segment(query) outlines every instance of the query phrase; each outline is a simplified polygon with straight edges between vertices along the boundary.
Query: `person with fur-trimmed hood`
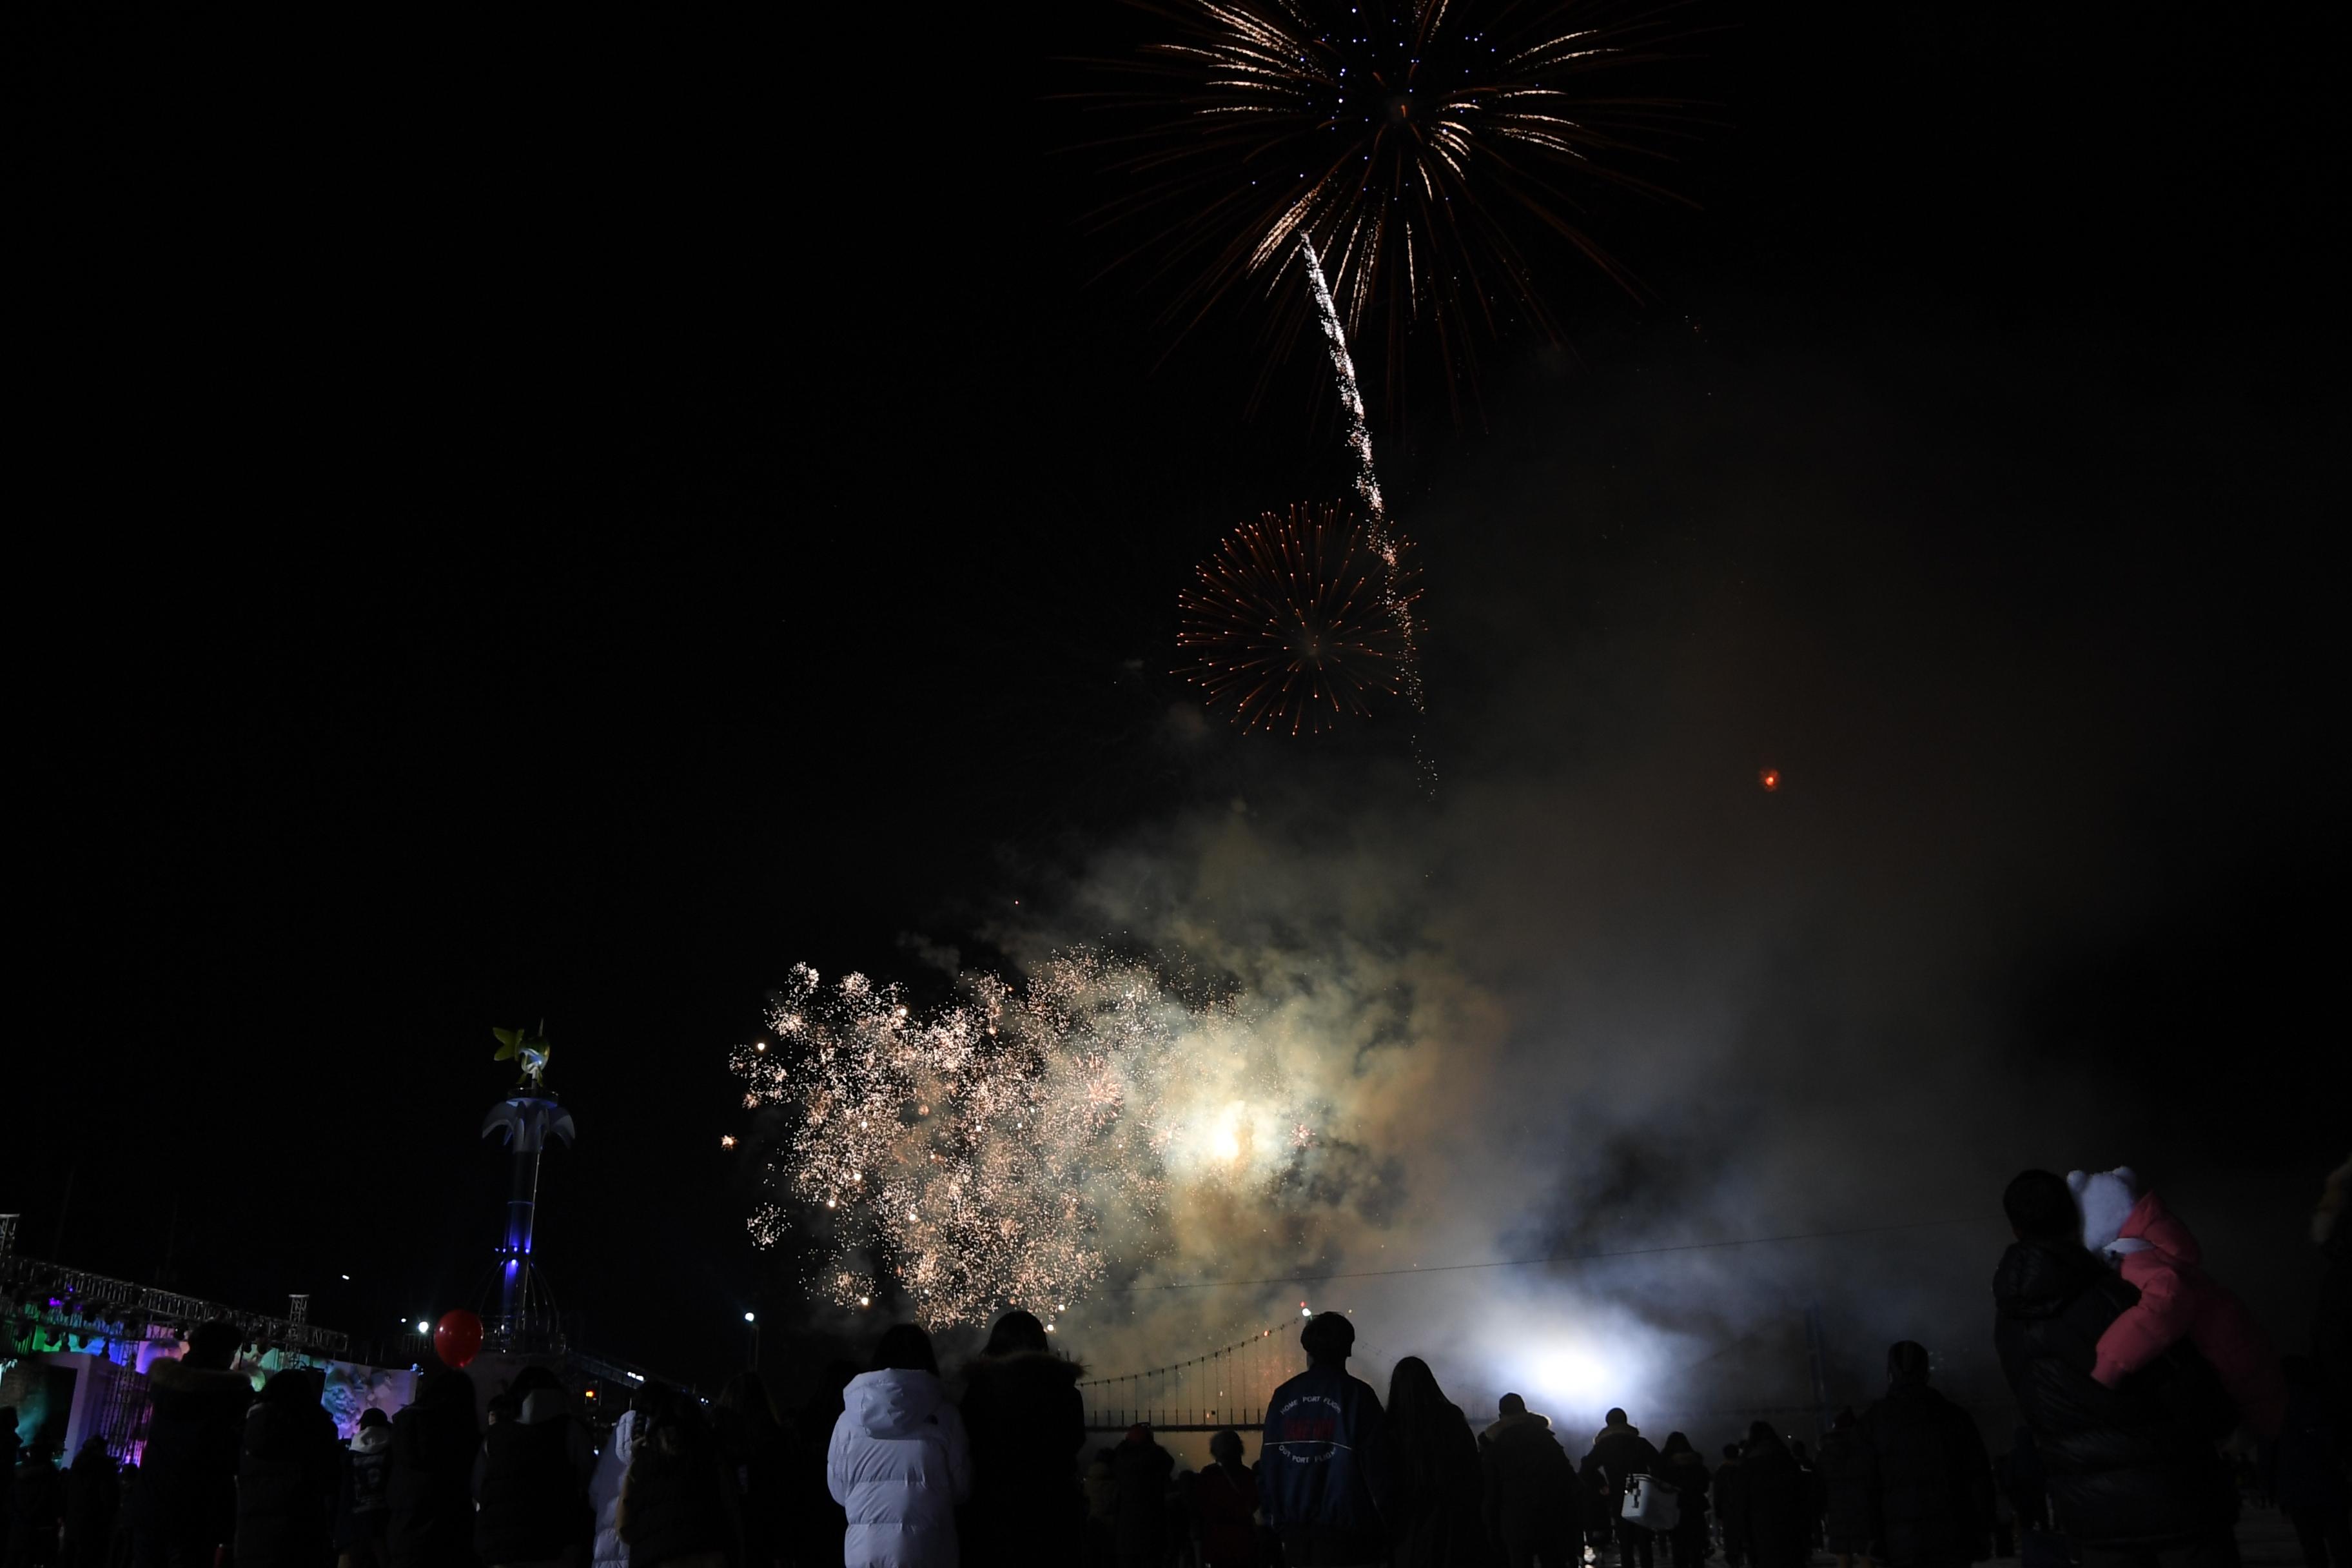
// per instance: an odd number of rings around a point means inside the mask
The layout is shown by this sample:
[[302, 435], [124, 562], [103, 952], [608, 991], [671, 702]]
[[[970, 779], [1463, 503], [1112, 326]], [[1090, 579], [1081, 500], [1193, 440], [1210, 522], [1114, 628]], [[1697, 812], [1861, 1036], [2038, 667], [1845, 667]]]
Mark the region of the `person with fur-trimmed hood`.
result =
[[1016, 1563], [1058, 1568], [1077, 1563], [1083, 1549], [1085, 1504], [1078, 1484], [1075, 1460], [1085, 1441], [1084, 1402], [1076, 1386], [1084, 1368], [1052, 1353], [1044, 1326], [1034, 1315], [1016, 1309], [997, 1319], [982, 1356], [966, 1370], [966, 1390], [960, 1407], [973, 1458], [972, 1490], [961, 1521], [962, 1561], [984, 1568]]
[[1580, 1562], [1580, 1503], [1583, 1489], [1547, 1416], [1528, 1410], [1522, 1395], [1508, 1392], [1500, 1398], [1497, 1419], [1479, 1434], [1478, 1447], [1484, 1481], [1484, 1521], [1487, 1536], [1513, 1568], [1540, 1562], [1548, 1568]]
[[1630, 1568], [1637, 1559], [1642, 1568], [1654, 1568], [1654, 1532], [1623, 1519], [1622, 1510], [1628, 1478], [1634, 1475], [1655, 1475], [1659, 1458], [1657, 1448], [1631, 1424], [1623, 1408], [1609, 1409], [1583, 1465], [1588, 1473], [1597, 1471], [1606, 1480], [1622, 1568]]
[[242, 1331], [230, 1322], [215, 1320], [191, 1330], [183, 1357], [155, 1363], [148, 1375], [152, 1410], [137, 1497], [134, 1556], [139, 1568], [211, 1568], [221, 1547], [234, 1541], [237, 1513], [236, 1479], [247, 1412], [255, 1394], [249, 1377], [230, 1368], [243, 1342]]

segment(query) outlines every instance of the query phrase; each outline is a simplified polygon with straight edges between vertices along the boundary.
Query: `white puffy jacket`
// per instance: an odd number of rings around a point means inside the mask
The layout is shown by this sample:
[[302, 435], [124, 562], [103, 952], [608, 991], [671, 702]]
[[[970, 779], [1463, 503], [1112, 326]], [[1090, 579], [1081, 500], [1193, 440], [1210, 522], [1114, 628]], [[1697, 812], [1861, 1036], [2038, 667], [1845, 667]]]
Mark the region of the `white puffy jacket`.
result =
[[625, 1411], [598, 1457], [590, 1484], [590, 1497], [597, 1518], [593, 1556], [595, 1568], [628, 1568], [629, 1548], [618, 1536], [616, 1517], [621, 1488], [634, 1456], [642, 1418], [636, 1410]]
[[830, 1493], [847, 1511], [845, 1568], [952, 1568], [959, 1562], [954, 1507], [967, 1497], [971, 1483], [971, 1461], [965, 1428], [937, 1375], [919, 1370], [883, 1370], [858, 1375], [845, 1389], [845, 1407], [830, 1440], [827, 1467]]

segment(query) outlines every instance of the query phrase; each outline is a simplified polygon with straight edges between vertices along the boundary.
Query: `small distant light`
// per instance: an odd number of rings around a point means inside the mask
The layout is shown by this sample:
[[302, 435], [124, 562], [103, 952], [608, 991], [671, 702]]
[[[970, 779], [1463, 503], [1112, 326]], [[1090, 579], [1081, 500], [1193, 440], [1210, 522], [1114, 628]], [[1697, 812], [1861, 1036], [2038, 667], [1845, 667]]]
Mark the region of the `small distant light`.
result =
[[870, 1305], [869, 1298], [862, 1295], [858, 1300], [858, 1303], [861, 1308], [866, 1307]]
[[756, 1321], [755, 1312], [746, 1311], [742, 1314], [743, 1320], [748, 1323], [751, 1323]]
[[633, 1381], [644, 1384], [646, 1380], [643, 1374], [634, 1372], [629, 1372], [625, 1374]]
[[1759, 771], [1759, 781], [1760, 787], [1768, 793], [1777, 792], [1780, 785], [1781, 780], [1780, 771], [1772, 767], [1768, 767]]
[[719, 1141], [721, 1148], [731, 1150], [737, 1146], [737, 1139], [732, 1135], [723, 1133]]
[[346, 1273], [339, 1277], [344, 1281], [349, 1281], [352, 1277]]
[[1304, 1306], [1300, 1310], [1302, 1318], [1311, 1318], [1312, 1314], [1310, 1310]]
[[768, 1047], [765, 1041], [755, 1042], [753, 1048], [755, 1052], [763, 1053], [767, 1050]]
[[426, 1321], [419, 1321], [415, 1326], [415, 1331], [421, 1334], [429, 1332], [429, 1325]]

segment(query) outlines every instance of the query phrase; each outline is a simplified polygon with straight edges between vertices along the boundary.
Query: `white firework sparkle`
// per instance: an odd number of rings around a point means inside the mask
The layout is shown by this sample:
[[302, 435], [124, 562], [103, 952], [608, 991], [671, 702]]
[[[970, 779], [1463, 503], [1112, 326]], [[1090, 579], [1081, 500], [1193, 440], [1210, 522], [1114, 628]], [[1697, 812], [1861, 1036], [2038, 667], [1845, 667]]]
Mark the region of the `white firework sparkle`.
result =
[[1118, 1268], [1150, 1257], [1171, 1182], [1269, 1186], [1296, 1158], [1307, 1110], [1291, 1103], [1244, 1018], [1230, 1004], [1188, 1005], [1149, 966], [1080, 951], [1055, 955], [1017, 987], [989, 974], [963, 976], [952, 1003], [928, 1013], [912, 1008], [901, 989], [852, 973], [829, 985], [802, 964], [770, 1006], [772, 1038], [737, 1047], [730, 1061], [752, 1101], [782, 1113], [766, 1197], [748, 1221], [756, 1244], [771, 1247], [796, 1230], [816, 1242], [809, 1284], [843, 1307], [866, 1307], [895, 1286], [929, 1323], [977, 1322], [1013, 1304], [1049, 1319]]

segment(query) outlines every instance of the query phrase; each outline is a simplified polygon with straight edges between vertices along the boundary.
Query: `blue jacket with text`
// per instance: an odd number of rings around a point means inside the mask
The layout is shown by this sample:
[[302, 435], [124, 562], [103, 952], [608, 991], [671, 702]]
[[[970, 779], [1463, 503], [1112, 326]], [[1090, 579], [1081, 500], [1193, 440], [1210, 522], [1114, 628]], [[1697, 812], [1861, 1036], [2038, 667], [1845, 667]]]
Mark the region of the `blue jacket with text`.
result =
[[1373, 1390], [1336, 1364], [1319, 1364], [1281, 1384], [1269, 1402], [1258, 1473], [1262, 1517], [1281, 1535], [1286, 1562], [1297, 1568], [1378, 1560], [1385, 1552], [1384, 1506], [1390, 1498], [1390, 1472], [1381, 1406]]

